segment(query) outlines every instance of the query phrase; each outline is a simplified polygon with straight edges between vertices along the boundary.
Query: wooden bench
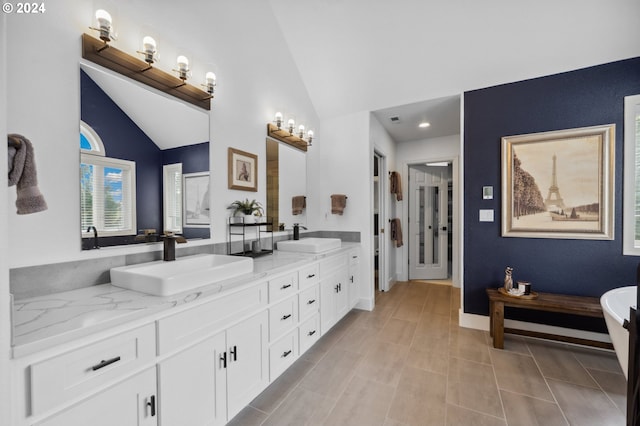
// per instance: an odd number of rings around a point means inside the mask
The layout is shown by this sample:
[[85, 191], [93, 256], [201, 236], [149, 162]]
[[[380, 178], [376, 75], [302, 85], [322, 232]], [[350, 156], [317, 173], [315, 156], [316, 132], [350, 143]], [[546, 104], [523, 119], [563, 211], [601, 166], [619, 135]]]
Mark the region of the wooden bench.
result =
[[494, 288], [490, 288], [486, 290], [490, 303], [490, 333], [493, 338], [493, 344], [494, 348], [504, 349], [504, 333], [516, 334], [526, 336], [543, 338], [609, 349], [613, 348], [611, 343], [526, 330], [504, 328], [504, 306], [526, 309], [571, 314], [591, 317], [604, 318], [599, 299], [594, 297], [576, 296], [547, 293], [538, 293], [537, 299], [527, 299], [506, 295]]

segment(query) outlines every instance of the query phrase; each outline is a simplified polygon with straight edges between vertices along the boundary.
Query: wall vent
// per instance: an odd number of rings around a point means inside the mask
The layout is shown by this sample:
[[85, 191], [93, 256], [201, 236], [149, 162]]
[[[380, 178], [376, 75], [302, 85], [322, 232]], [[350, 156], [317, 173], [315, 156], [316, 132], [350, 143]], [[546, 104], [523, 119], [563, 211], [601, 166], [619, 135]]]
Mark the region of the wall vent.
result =
[[399, 116], [392, 116], [391, 118], [390, 116], [390, 121], [393, 123], [398, 123], [400, 120]]

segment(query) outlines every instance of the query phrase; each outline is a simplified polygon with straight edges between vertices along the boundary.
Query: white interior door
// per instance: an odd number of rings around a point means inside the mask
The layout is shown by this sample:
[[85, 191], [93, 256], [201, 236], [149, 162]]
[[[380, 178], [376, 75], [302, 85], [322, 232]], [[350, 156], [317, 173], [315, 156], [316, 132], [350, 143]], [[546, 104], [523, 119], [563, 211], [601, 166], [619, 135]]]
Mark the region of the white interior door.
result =
[[409, 166], [409, 175], [409, 279], [446, 279], [448, 275], [449, 256], [448, 251], [448, 180], [449, 168], [443, 167]]

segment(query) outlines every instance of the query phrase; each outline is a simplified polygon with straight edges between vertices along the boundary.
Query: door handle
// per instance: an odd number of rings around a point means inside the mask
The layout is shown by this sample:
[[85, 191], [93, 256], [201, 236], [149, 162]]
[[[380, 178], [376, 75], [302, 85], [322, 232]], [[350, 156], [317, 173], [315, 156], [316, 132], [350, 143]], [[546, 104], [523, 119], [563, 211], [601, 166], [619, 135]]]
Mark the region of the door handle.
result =
[[156, 413], [156, 399], [155, 395], [151, 395], [146, 405], [150, 408], [150, 413], [151, 417], [155, 417]]
[[219, 359], [222, 366], [222, 368], [227, 368], [227, 353], [225, 352], [222, 354], [221, 354]]
[[442, 226], [441, 230], [443, 231], [447, 231], [447, 226]]
[[233, 361], [237, 361], [237, 346], [234, 345], [233, 347], [234, 348], [229, 350], [230, 356], [230, 358], [232, 354], [233, 356]]

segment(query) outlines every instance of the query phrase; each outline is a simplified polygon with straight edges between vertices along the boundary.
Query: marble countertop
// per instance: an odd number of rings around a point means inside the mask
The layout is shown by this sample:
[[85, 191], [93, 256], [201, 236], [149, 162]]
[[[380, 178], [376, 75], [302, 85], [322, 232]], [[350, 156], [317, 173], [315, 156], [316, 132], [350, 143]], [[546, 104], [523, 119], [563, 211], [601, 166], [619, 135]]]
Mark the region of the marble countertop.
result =
[[17, 358], [111, 328], [134, 321], [170, 313], [175, 308], [212, 299], [224, 292], [250, 285], [259, 280], [266, 279], [279, 273], [298, 268], [304, 264], [343, 252], [360, 245], [356, 243], [344, 243], [340, 249], [318, 254], [307, 254], [276, 251], [272, 254], [254, 259], [254, 269], [252, 273], [225, 280], [172, 296], [160, 297], [124, 289], [108, 284], [97, 285], [84, 288], [14, 301], [12, 313], [13, 339], [13, 357]]

